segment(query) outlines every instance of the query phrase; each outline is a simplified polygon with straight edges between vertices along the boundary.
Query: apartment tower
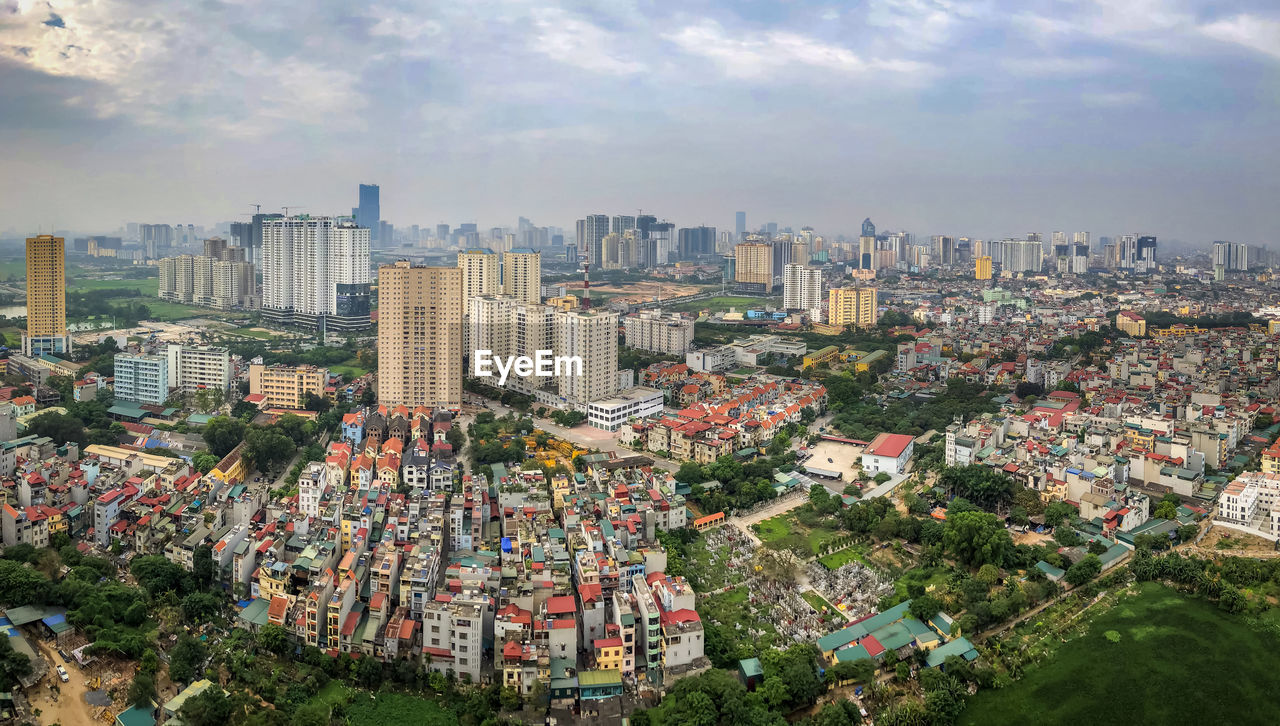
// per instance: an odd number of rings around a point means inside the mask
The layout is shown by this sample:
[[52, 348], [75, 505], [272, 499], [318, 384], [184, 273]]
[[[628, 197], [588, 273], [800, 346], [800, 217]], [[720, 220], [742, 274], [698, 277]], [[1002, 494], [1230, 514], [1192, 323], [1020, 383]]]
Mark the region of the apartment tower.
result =
[[381, 404], [460, 409], [462, 396], [463, 294], [462, 271], [456, 267], [416, 267], [404, 260], [379, 268], [378, 399]]
[[45, 354], [66, 354], [71, 352], [71, 339], [67, 332], [66, 317], [65, 262], [64, 238], [50, 235], [38, 235], [26, 240], [27, 294], [27, 331], [22, 341], [23, 355], [34, 356]]

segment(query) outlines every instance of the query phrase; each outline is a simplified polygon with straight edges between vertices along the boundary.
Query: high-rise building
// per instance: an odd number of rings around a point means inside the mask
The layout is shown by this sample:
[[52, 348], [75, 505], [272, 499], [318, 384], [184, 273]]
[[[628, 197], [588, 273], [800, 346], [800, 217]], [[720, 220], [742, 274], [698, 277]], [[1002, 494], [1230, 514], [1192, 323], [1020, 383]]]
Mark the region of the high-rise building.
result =
[[249, 389], [251, 395], [264, 395], [263, 406], [296, 409], [302, 409], [307, 403], [308, 394], [317, 397], [323, 397], [328, 379], [328, 370], [309, 365], [291, 366], [254, 363], [249, 366]]
[[1156, 252], [1157, 248], [1157, 238], [1153, 236], [1141, 236], [1137, 239], [1135, 255], [1134, 271], [1140, 273], [1151, 273], [1157, 270]]
[[584, 221], [582, 236], [578, 243], [587, 256], [590, 264], [599, 267], [603, 261], [603, 239], [609, 232], [610, 221], [608, 215], [602, 214], [593, 214], [587, 216]]
[[636, 216], [617, 215], [611, 218], [611, 222], [610, 233], [621, 235], [627, 231], [632, 230], [636, 228]]
[[991, 280], [992, 276], [992, 258], [988, 256], [975, 257], [975, 280]]
[[475, 248], [466, 250], [458, 254], [457, 265], [462, 272], [464, 303], [472, 297], [501, 294], [500, 257], [488, 248]]
[[23, 354], [29, 356], [37, 356], [45, 354], [66, 354], [71, 352], [72, 344], [66, 325], [65, 252], [65, 238], [42, 234], [26, 239], [27, 309], [27, 330], [22, 342]]
[[379, 237], [381, 230], [380, 203], [380, 186], [373, 184], [360, 184], [358, 188], [358, 206], [353, 209], [353, 216], [356, 224], [369, 230], [369, 235], [371, 242], [380, 242], [386, 245], [390, 245], [390, 240], [383, 240]]
[[461, 270], [455, 267], [415, 267], [405, 260], [379, 267], [378, 384], [378, 399], [381, 404], [460, 409], [462, 394], [462, 311], [463, 283]]
[[114, 356], [114, 395], [117, 400], [138, 404], [163, 405], [168, 399], [169, 384], [168, 359], [163, 355], [122, 354]]
[[714, 254], [716, 245], [716, 231], [715, 227], [700, 226], [692, 228], [680, 228], [677, 233], [677, 258], [682, 260], [691, 259], [698, 256]]
[[[876, 241], [874, 235], [863, 235], [859, 237], [858, 259], [857, 269], [866, 270], [875, 269], [874, 264], [874, 255], [876, 247]], [[869, 224], [869, 220], [864, 223], [864, 228]]]
[[518, 248], [504, 253], [502, 259], [502, 290], [504, 295], [525, 302], [537, 304], [541, 302], [541, 256], [538, 251], [527, 248]]
[[370, 230], [346, 220], [301, 215], [264, 221], [262, 310], [264, 318], [279, 323], [304, 325], [321, 330], [356, 330], [367, 328], [370, 323], [370, 265], [369, 260]]
[[232, 376], [232, 368], [229, 350], [224, 348], [175, 344], [170, 343], [166, 348], [168, 387], [186, 393], [193, 393], [203, 390], [219, 391], [224, 395], [230, 387]]
[[822, 295], [823, 281], [822, 270], [799, 264], [787, 264], [784, 269], [784, 307], [788, 310], [801, 310], [807, 312], [814, 319], [819, 319], [823, 299]]
[[735, 272], [734, 280], [738, 289], [745, 292], [767, 294], [773, 290], [773, 246], [766, 242], [747, 242], [736, 245], [734, 258]]
[[618, 361], [618, 337], [619, 314], [595, 309], [558, 312], [556, 316], [554, 355], [559, 356], [576, 357], [582, 361], [582, 376], [570, 375], [559, 377], [559, 395], [572, 405], [585, 406], [588, 402], [612, 395], [619, 390]]
[[864, 221], [861, 226], [861, 236], [874, 238], [876, 235], [876, 227], [869, 217], [864, 219]]
[[745, 238], [746, 232], [746, 211], [739, 211], [735, 213], [735, 241], [741, 241]]
[[1244, 271], [1248, 270], [1250, 263], [1249, 249], [1247, 245], [1223, 241], [1215, 241], [1212, 247], [1212, 262], [1215, 267], [1221, 267], [1225, 271]]
[[828, 313], [828, 323], [840, 327], [851, 325], [864, 328], [874, 326], [878, 319], [878, 288], [860, 285], [859, 287], [837, 288], [829, 290]]
[[623, 318], [626, 346], [630, 348], [671, 355], [683, 355], [691, 349], [694, 335], [694, 321], [677, 313], [665, 314], [658, 310], [644, 310]]

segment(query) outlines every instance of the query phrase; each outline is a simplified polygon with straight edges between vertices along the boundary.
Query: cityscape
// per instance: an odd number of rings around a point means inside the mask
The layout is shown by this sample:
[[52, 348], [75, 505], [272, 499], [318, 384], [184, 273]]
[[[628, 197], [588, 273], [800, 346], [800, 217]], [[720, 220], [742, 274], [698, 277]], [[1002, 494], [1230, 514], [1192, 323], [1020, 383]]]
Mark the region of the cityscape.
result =
[[1159, 1], [1092, 7], [874, 1], [862, 7], [584, 4], [278, 8], [175, 4], [163, 18], [122, 2], [14, 4], [0, 25], [0, 81], [16, 102], [0, 119], [11, 169], [0, 197], [0, 693], [0, 723], [52, 726], [716, 725], [1271, 724], [1280, 701], [1280, 277], [1274, 167], [1280, 20], [1273, 9]]

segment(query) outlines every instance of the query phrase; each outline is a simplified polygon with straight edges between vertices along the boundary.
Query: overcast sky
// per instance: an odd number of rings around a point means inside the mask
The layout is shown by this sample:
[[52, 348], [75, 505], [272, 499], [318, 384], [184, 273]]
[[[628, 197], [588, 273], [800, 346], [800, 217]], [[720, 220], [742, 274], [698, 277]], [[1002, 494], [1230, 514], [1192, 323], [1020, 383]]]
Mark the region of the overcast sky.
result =
[[378, 4], [338, 1], [97, 0], [93, 2], [0, 0], [0, 230], [112, 230], [126, 221], [214, 223], [251, 210], [297, 204], [312, 214], [349, 214], [359, 181], [381, 184], [383, 218], [395, 223], [513, 225], [518, 215], [568, 228], [585, 213], [634, 214], [638, 207], [679, 224], [732, 228], [734, 210], [747, 210], [750, 228], [767, 221], [851, 234], [868, 215], [883, 229], [989, 237], [1050, 230], [1147, 233], [1199, 243], [1217, 239], [1270, 243], [1280, 226], [1280, 3], [1159, 0], [872, 0], [844, 3], [679, 0], [545, 3], [442, 0]]

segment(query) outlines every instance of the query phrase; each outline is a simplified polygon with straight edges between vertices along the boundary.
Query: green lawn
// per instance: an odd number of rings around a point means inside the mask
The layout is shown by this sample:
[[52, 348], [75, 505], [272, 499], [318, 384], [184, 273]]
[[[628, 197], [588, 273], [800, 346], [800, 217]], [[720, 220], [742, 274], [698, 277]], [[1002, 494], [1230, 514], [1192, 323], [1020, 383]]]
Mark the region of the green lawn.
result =
[[764, 307], [769, 304], [776, 307], [781, 299], [775, 297], [767, 298], [736, 296], [718, 296], [675, 304], [665, 308], [672, 311], [693, 312], [704, 310], [716, 311], [721, 310], [726, 311], [730, 308], [734, 308], [743, 313], [747, 307]]
[[442, 708], [436, 702], [408, 695], [391, 692], [368, 694], [361, 692], [353, 698], [346, 711], [347, 722], [352, 726], [386, 726], [390, 724], [419, 724], [423, 726], [453, 726], [458, 724], [457, 715]]
[[340, 364], [329, 367], [330, 372], [341, 375], [348, 380], [352, 380], [368, 373], [368, 369], [360, 365], [356, 358], [352, 358], [345, 361]]
[[908, 584], [919, 584], [927, 591], [934, 586], [944, 584], [952, 574], [946, 567], [917, 567], [901, 574], [894, 582], [895, 592], [900, 600], [908, 599]]
[[812, 606], [820, 613], [840, 616], [839, 611], [818, 593], [812, 590], [805, 590], [800, 593], [802, 598]]
[[137, 289], [143, 297], [155, 297], [158, 293], [158, 277], [139, 279], [111, 279], [77, 278], [73, 277], [70, 281], [68, 289], [74, 291], [84, 291], [130, 289]]
[[814, 556], [821, 550], [826, 542], [843, 534], [835, 525], [834, 520], [832, 526], [807, 526], [797, 519], [794, 512], [789, 512], [752, 525], [753, 530], [760, 539], [764, 546], [776, 550], [793, 550], [803, 555]]
[[844, 565], [854, 561], [862, 562], [867, 565], [863, 550], [866, 547], [853, 546], [837, 551], [819, 558], [819, 562], [829, 570], [834, 570]]
[[1168, 588], [1145, 582], [1137, 595], [1123, 599], [1092, 621], [1087, 634], [1063, 645], [1045, 664], [1029, 668], [1023, 678], [1007, 688], [981, 692], [972, 698], [958, 723], [967, 726], [1024, 723], [1104, 726], [1225, 724], [1274, 724], [1280, 704], [1280, 670], [1275, 666], [1280, 637], [1272, 628], [1264, 630], [1219, 610], [1211, 602], [1183, 596]]

